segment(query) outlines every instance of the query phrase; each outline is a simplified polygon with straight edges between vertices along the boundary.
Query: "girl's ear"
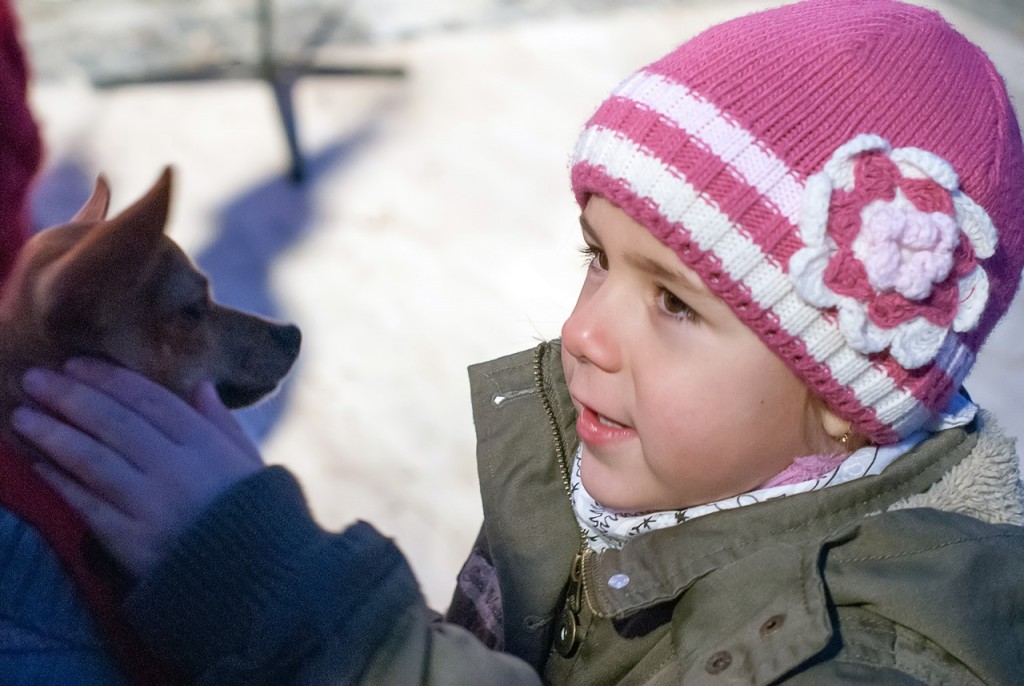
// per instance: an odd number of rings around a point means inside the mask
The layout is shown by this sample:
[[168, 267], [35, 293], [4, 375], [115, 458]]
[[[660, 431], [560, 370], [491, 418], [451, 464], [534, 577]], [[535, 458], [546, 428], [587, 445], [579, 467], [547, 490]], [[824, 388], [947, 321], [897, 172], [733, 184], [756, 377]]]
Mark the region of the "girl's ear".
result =
[[852, 452], [870, 443], [863, 435], [853, 432], [851, 421], [841, 417], [831, 410], [826, 403], [814, 394], [808, 393], [809, 400], [806, 417], [807, 424], [806, 428], [808, 444], [816, 453], [827, 454], [839, 454]]
[[850, 421], [842, 418], [837, 415], [823, 403], [820, 403], [818, 407], [818, 419], [825, 433], [834, 440], [838, 442], [842, 436], [847, 435], [850, 431], [852, 425]]
[[844, 453], [852, 452], [869, 444], [868, 440], [862, 435], [853, 431], [851, 422], [838, 416], [822, 401], [815, 404], [819, 423], [823, 431], [831, 440], [835, 448]]

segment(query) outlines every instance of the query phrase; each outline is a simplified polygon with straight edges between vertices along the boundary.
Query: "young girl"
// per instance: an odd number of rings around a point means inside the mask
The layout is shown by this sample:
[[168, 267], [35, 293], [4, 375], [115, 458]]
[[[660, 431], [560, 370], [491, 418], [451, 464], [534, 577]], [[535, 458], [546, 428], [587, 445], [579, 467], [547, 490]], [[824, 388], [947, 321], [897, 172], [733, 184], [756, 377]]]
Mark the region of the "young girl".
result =
[[175, 661], [199, 683], [684, 684], [715, 683], [1016, 683], [1024, 660], [1024, 510], [1014, 447], [959, 387], [982, 344], [1013, 298], [1024, 258], [1024, 150], [1003, 83], [984, 54], [931, 12], [892, 0], [809, 0], [715, 26], [629, 78], [600, 106], [579, 137], [571, 172], [589, 268], [577, 303], [559, 341], [471, 368], [484, 522], [444, 620], [427, 610], [401, 553], [364, 522], [333, 535], [314, 526], [295, 480], [283, 468], [267, 468], [206, 383], [190, 405], [124, 370], [86, 359], [25, 376], [25, 386], [47, 413], [22, 407], [14, 422], [65, 471], [44, 471], [137, 579], [125, 610], [154, 650]]

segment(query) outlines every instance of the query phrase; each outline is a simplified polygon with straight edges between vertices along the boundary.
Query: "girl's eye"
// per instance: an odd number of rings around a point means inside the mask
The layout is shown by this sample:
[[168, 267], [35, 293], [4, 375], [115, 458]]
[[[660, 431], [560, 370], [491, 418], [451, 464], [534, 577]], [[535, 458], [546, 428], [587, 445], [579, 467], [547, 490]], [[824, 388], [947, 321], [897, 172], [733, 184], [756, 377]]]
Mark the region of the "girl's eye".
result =
[[605, 252], [591, 245], [587, 244], [580, 248], [580, 252], [584, 256], [588, 266], [599, 268], [600, 270], [605, 271], [608, 269], [608, 260]]
[[685, 302], [671, 292], [664, 288], [660, 288], [658, 297], [661, 308], [665, 313], [678, 319], [691, 320], [696, 319], [696, 314], [692, 308]]

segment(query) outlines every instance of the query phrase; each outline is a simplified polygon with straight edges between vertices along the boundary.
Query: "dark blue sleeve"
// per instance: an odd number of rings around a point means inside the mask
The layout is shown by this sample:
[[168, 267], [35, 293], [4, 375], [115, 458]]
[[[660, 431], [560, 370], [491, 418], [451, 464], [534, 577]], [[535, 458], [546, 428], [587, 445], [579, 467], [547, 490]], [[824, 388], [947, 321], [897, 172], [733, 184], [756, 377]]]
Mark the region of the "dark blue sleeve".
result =
[[326, 532], [313, 521], [300, 487], [292, 475], [281, 467], [269, 467], [236, 485], [209, 507], [192, 527], [173, 543], [155, 572], [136, 587], [126, 601], [126, 611], [147, 642], [162, 656], [179, 664], [201, 684], [286, 684], [296, 681], [299, 674], [318, 673], [339, 684], [357, 680], [399, 615], [422, 600], [411, 570], [396, 546], [365, 523], [359, 522], [340, 534]]

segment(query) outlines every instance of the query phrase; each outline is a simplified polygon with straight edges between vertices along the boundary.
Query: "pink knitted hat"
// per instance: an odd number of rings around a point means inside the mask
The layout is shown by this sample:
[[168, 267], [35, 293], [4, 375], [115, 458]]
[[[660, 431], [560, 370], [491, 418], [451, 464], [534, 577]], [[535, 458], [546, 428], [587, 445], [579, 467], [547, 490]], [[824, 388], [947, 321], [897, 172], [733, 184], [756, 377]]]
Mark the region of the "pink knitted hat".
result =
[[978, 350], [1011, 301], [1020, 280], [1024, 249], [1024, 156], [1018, 126], [1003, 82], [986, 56], [932, 11], [890, 0], [810, 0], [737, 19], [712, 28], [630, 77], [600, 106], [581, 134], [572, 163], [572, 187], [581, 206], [595, 193], [615, 203], [669, 247], [833, 410], [877, 444], [893, 443], [920, 428], [946, 406], [973, 364]]

